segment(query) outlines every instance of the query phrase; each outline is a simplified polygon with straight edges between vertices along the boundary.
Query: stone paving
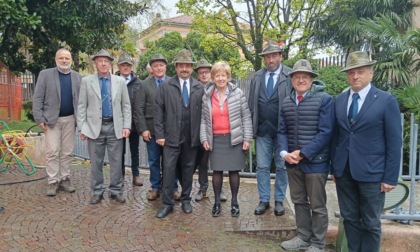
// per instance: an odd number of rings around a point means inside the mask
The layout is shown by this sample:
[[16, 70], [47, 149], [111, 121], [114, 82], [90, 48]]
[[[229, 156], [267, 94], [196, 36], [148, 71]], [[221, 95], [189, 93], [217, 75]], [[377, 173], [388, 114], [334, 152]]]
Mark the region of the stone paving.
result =
[[[255, 216], [253, 212], [258, 201], [256, 184], [242, 182], [239, 194], [240, 216], [236, 218], [230, 217], [230, 196], [227, 202], [222, 203], [222, 213], [220, 217], [215, 218], [210, 215], [213, 204], [213, 193], [209, 190], [209, 197], [200, 202], [192, 202], [194, 213], [187, 215], [181, 211], [180, 203], [176, 203], [173, 213], [164, 219], [158, 219], [154, 216], [161, 205], [161, 199], [153, 202], [147, 200], [146, 194], [149, 189], [148, 175], [146, 169], [140, 172], [145, 185], [141, 187], [132, 187], [130, 173], [126, 177], [124, 192], [128, 201], [124, 204], [110, 202], [107, 192], [101, 205], [89, 205], [90, 193], [89, 185], [90, 177], [89, 165], [76, 160], [72, 167], [72, 182], [78, 190], [72, 194], [60, 191], [56, 197], [43, 196], [47, 182], [44, 168], [38, 168], [38, 172], [28, 178], [15, 166], [0, 174], [0, 206], [5, 206], [5, 212], [0, 215], [0, 251], [283, 251], [279, 245], [280, 240], [294, 235], [294, 217], [289, 205], [285, 202], [286, 214], [277, 218], [271, 209], [261, 216]], [[109, 166], [104, 166], [105, 186], [109, 183]], [[225, 179], [224, 191], [229, 193], [228, 183]], [[193, 193], [197, 191], [197, 181], [195, 177]], [[28, 180], [36, 180], [29, 182], [23, 182]]]
[[[188, 215], [183, 213], [178, 201], [173, 212], [166, 219], [158, 219], [154, 216], [161, 205], [161, 199], [152, 202], [147, 200], [146, 195], [150, 186], [147, 170], [141, 170], [141, 176], [144, 182], [143, 187], [133, 187], [131, 183], [131, 175], [128, 168], [124, 190], [127, 200], [125, 204], [110, 202], [107, 194], [100, 205], [90, 205], [90, 169], [88, 164], [76, 158], [72, 167], [72, 181], [78, 190], [72, 194], [60, 191], [56, 197], [48, 197], [44, 195], [47, 184], [44, 168], [38, 168], [38, 172], [30, 176], [24, 175], [16, 165], [0, 174], [0, 205], [5, 207], [4, 213], [0, 214], [0, 251], [212, 251], [284, 251], [279, 245], [280, 241], [295, 236], [295, 221], [293, 212], [289, 202], [285, 201], [286, 215], [278, 217], [274, 216], [273, 209], [268, 210], [263, 216], [255, 216], [253, 212], [258, 201], [258, 196], [255, 179], [241, 179], [239, 195], [240, 216], [236, 218], [230, 217], [230, 196], [227, 202], [222, 203], [222, 215], [216, 218], [211, 216], [211, 210], [214, 202], [212, 190], [207, 191], [209, 197], [200, 202], [192, 201], [193, 213]], [[414, 222], [412, 226], [384, 220], [382, 225], [383, 233], [381, 251], [420, 251], [420, 222]], [[339, 211], [333, 182], [329, 181], [327, 185], [329, 224], [327, 239], [328, 251], [333, 251], [333, 244], [337, 234], [338, 219], [334, 217], [334, 212]], [[416, 182], [416, 193], [415, 210], [420, 210], [420, 187]], [[109, 166], [104, 166], [105, 186], [109, 183]], [[198, 182], [195, 176], [193, 188], [193, 195], [198, 191]], [[224, 191], [229, 194], [228, 178], [225, 178]], [[407, 200], [401, 207], [408, 209]]]

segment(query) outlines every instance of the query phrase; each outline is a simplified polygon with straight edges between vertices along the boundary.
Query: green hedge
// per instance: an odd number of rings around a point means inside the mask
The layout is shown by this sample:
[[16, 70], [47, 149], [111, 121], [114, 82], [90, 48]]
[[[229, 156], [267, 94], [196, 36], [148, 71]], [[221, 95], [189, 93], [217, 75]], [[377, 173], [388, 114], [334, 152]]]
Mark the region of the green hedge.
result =
[[336, 96], [343, 92], [348, 86], [345, 73], [339, 72], [343, 69], [342, 67], [334, 66], [329, 66], [321, 69], [318, 72], [319, 75], [317, 79], [321, 80], [326, 86], [326, 88], [325, 92], [335, 97]]

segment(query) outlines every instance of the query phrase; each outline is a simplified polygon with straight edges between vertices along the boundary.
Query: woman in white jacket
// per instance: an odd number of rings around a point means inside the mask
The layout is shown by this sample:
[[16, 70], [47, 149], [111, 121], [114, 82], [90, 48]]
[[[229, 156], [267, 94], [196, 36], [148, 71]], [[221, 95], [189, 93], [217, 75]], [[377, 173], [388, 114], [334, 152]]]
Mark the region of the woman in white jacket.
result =
[[215, 198], [212, 214], [215, 218], [221, 214], [220, 194], [223, 182], [223, 171], [229, 171], [229, 181], [232, 195], [231, 204], [231, 216], [236, 217], [240, 212], [237, 198], [240, 181], [239, 171], [245, 167], [245, 150], [248, 150], [252, 142], [252, 124], [251, 117], [246, 98], [243, 91], [230, 82], [231, 78], [231, 67], [224, 61], [216, 63], [212, 68], [211, 73], [212, 82], [206, 85], [203, 98], [201, 123], [200, 132], [200, 140], [206, 150], [210, 150], [210, 167], [213, 171], [213, 187]]

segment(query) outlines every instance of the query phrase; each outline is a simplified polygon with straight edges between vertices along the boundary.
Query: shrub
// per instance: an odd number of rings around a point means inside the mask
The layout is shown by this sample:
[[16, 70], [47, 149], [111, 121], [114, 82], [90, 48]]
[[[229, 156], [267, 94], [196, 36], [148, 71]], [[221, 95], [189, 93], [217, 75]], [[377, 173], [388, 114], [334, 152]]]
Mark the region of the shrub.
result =
[[[415, 123], [419, 124], [420, 118], [420, 83], [415, 84], [417, 85], [412, 86], [408, 86], [397, 89], [394, 92], [400, 104], [401, 111], [404, 115], [404, 121], [403, 144], [403, 168], [404, 174], [408, 174], [409, 167], [410, 137], [410, 122], [411, 114], [413, 114]], [[417, 149], [420, 147], [420, 138], [419, 136]], [[418, 167], [415, 169], [418, 170]]]
[[27, 118], [28, 119], [33, 122], [35, 122], [35, 121], [32, 111], [32, 101], [30, 100], [26, 101], [25, 100], [22, 104], [25, 114]]
[[339, 72], [344, 68], [337, 66], [328, 66], [323, 68], [318, 71], [319, 76], [318, 79], [322, 81], [326, 86], [325, 92], [335, 97], [336, 96], [343, 92], [348, 86], [345, 73]]

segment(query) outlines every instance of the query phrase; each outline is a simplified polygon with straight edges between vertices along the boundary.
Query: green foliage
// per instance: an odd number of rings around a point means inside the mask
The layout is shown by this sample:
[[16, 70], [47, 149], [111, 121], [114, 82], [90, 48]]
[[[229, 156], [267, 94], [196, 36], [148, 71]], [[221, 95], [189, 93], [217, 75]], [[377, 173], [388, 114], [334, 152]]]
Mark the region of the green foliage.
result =
[[406, 30], [411, 24], [411, 15], [414, 3], [410, 0], [334, 0], [330, 2], [328, 10], [323, 15], [319, 16], [314, 27], [315, 42], [323, 46], [337, 45], [347, 53], [354, 50], [358, 50], [367, 43], [369, 34], [364, 27], [360, 25], [360, 20], [364, 18], [369, 19], [385, 14], [389, 14], [398, 30]]
[[[268, 40], [280, 41], [284, 41], [287, 47], [282, 55], [286, 60], [289, 56], [289, 47], [296, 46], [306, 56], [308, 52], [308, 44], [314, 34], [312, 30], [313, 25], [317, 16], [322, 14], [328, 6], [321, 0], [303, 0], [299, 1], [291, 0], [284, 1], [268, 0], [243, 1], [221, 0], [207, 0], [203, 1], [193, 0], [180, 0], [176, 5], [182, 13], [194, 16], [194, 29], [205, 34], [214, 34], [222, 37], [231, 43], [234, 43], [241, 51], [244, 57], [252, 66], [255, 71], [259, 70], [262, 66], [261, 58], [258, 54], [263, 50], [264, 42]], [[244, 11], [238, 8], [239, 4], [247, 9]]]
[[32, 107], [33, 103], [30, 99], [29, 101], [26, 101], [22, 103], [22, 105], [26, 119], [28, 119], [33, 122], [35, 122], [34, 115], [33, 117]]
[[[396, 89], [394, 92], [400, 104], [400, 108], [402, 113], [404, 113], [404, 121], [403, 144], [403, 161], [404, 171], [408, 171], [409, 160], [410, 140], [410, 133], [411, 129], [410, 126], [411, 114], [415, 115], [414, 116], [414, 122], [418, 124], [420, 121], [420, 82], [415, 85], [411, 86], [407, 86]], [[418, 143], [418, 147], [420, 147], [420, 137], [419, 135]]]
[[371, 19], [362, 19], [361, 23], [365, 30], [367, 31], [369, 39], [376, 50], [374, 53], [374, 59], [379, 62], [375, 65], [375, 72], [374, 79], [375, 83], [379, 83], [386, 87], [389, 86], [392, 88], [400, 86], [410, 85], [410, 81], [416, 74], [420, 67], [418, 56], [420, 52], [420, 29], [414, 29], [410, 28], [404, 31], [399, 30], [397, 24], [403, 22], [397, 17], [393, 17], [390, 14], [386, 15], [381, 15]]
[[308, 59], [311, 64], [311, 66], [314, 72], [317, 72], [317, 70], [319, 67], [319, 65], [318, 60], [310, 58], [305, 57], [301, 54], [299, 54], [295, 56], [286, 60], [283, 60], [282, 63], [283, 64], [291, 68], [293, 68], [294, 65], [298, 60], [303, 59]]
[[335, 97], [336, 96], [342, 93], [348, 86], [347, 82], [346, 75], [345, 73], [339, 72], [343, 69], [342, 67], [334, 66], [326, 66], [328, 67], [321, 68], [318, 72], [319, 76], [318, 79], [320, 79], [326, 86], [325, 92]]
[[396, 95], [397, 99], [401, 105], [401, 112], [405, 114], [407, 118], [409, 118], [409, 114], [413, 113], [415, 116], [415, 120], [416, 122], [420, 122], [420, 105], [419, 107], [420, 101], [420, 83], [415, 84], [417, 85], [410, 86], [406, 86], [395, 90], [394, 94]]
[[[83, 66], [83, 62], [79, 62], [78, 57], [80, 52], [91, 54], [102, 48], [119, 48], [121, 44], [121, 38], [128, 18], [142, 12], [147, 6], [127, 0], [119, 1], [82, 0], [64, 1], [45, 1], [24, 0], [14, 1], [6, 0], [6, 2], [0, 0], [0, 13], [2, 18], [0, 22], [0, 60], [6, 63], [13, 72], [22, 72], [27, 69], [36, 74], [43, 68], [54, 66], [55, 51], [62, 47], [69, 47], [73, 54], [75, 69]], [[30, 57], [26, 57], [25, 53], [29, 53]]]
[[40, 17], [35, 14], [28, 13], [28, 9], [25, 5], [26, 0], [2, 0], [0, 3], [0, 16], [2, 17], [0, 20], [0, 31], [12, 25], [16, 25], [14, 29], [20, 29], [20, 26], [25, 26], [33, 28], [40, 24]]
[[236, 47], [230, 43], [222, 39], [218, 39], [213, 36], [206, 36], [203, 34], [196, 32], [189, 33], [186, 38], [182, 38], [179, 32], [173, 32], [169, 33], [165, 33], [163, 37], [154, 42], [147, 42], [148, 49], [147, 52], [140, 57], [138, 66], [136, 70], [139, 74], [140, 78], [146, 78], [147, 76], [146, 66], [153, 54], [160, 53], [166, 58], [168, 62], [166, 75], [171, 76], [176, 75], [175, 66], [171, 63], [181, 49], [187, 49], [192, 51], [194, 61], [204, 58], [205, 59], [212, 63], [222, 60], [226, 61], [232, 66], [232, 72], [236, 75], [241, 75], [242, 66], [240, 63], [240, 56]]

